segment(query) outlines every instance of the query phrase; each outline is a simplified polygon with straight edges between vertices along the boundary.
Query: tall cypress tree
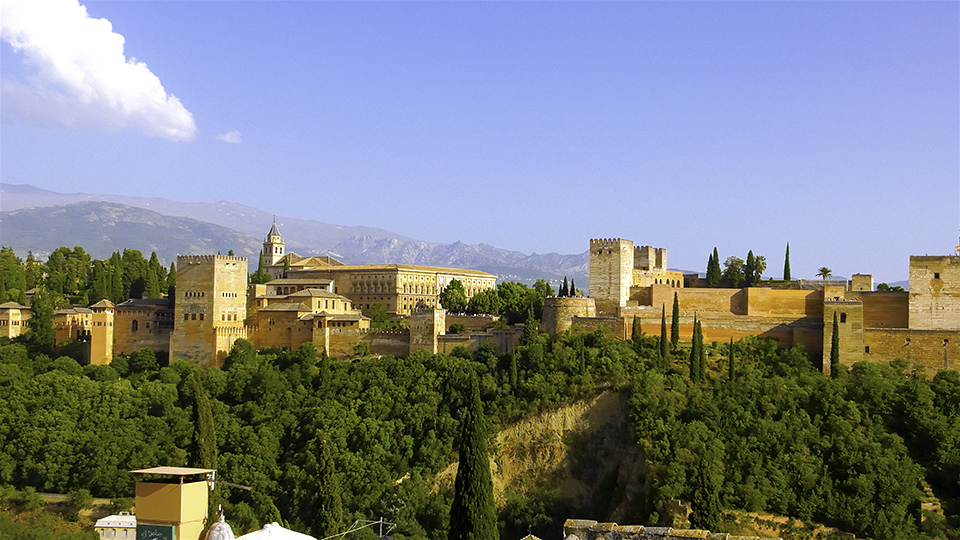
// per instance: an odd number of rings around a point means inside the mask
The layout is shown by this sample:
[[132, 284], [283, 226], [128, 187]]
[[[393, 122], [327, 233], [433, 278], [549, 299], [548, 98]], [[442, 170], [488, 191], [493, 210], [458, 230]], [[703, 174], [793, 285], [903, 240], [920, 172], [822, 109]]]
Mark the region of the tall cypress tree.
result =
[[194, 467], [217, 469], [217, 443], [212, 413], [209, 399], [203, 389], [197, 371], [191, 371], [189, 382], [190, 389], [193, 394], [194, 408], [194, 430], [191, 461]]
[[476, 376], [471, 370], [468, 386], [467, 407], [461, 422], [461, 437], [454, 497], [450, 512], [448, 540], [499, 540], [498, 524], [494, 500], [486, 440], [487, 434], [486, 419], [483, 412]]
[[313, 495], [312, 504], [306, 505], [301, 511], [305, 523], [311, 523], [312, 534], [318, 538], [324, 538], [342, 532], [343, 520], [342, 495], [338, 472], [334, 464], [329, 442], [323, 432], [317, 431], [316, 435], [307, 446], [306, 460], [304, 469], [308, 476], [308, 489]]
[[571, 278], [570, 285], [570, 287], [568, 291], [568, 296], [573, 297], [577, 296], [576, 291], [575, 282], [573, 278]]
[[699, 344], [697, 332], [699, 321], [698, 323], [697, 319], [695, 314], [689, 359], [689, 373], [691, 381], [695, 382], [699, 381], [699, 367], [700, 355]]
[[662, 369], [667, 369], [669, 366], [669, 350], [666, 321], [665, 318], [665, 305], [662, 305], [661, 330], [659, 344], [659, 364]]
[[712, 287], [714, 288], [719, 287], [722, 275], [717, 248], [715, 247], [712, 254], [708, 260], [707, 273], [706, 278], [708, 287]]
[[735, 353], [734, 342], [731, 336], [730, 341], [728, 359], [728, 378], [731, 382], [735, 376]]
[[696, 329], [697, 333], [699, 356], [697, 365], [698, 369], [698, 380], [701, 382], [706, 381], [706, 355], [707, 357], [706, 349], [703, 342], [703, 336], [702, 325], [698, 320]]
[[38, 347], [43, 352], [48, 354], [53, 352], [54, 347], [56, 344], [56, 334], [53, 325], [54, 310], [54, 305], [53, 301], [45, 287], [41, 286], [33, 296], [30, 305], [32, 316], [27, 322], [29, 328], [32, 335], [32, 340]]
[[786, 248], [784, 265], [783, 274], [783, 280], [787, 282], [791, 281], [790, 258], [789, 243], [787, 243]]
[[748, 253], [744, 266], [744, 279], [746, 287], [754, 286], [758, 277], [756, 274], [756, 261], [751, 249]]
[[635, 345], [638, 345], [641, 339], [641, 331], [639, 319], [635, 314], [632, 321], [631, 338]]
[[679, 305], [677, 293], [675, 291], [672, 310], [671, 331], [671, 342], [672, 350], [676, 351], [679, 343]]
[[563, 283], [558, 294], [558, 296], [563, 297], [567, 297], [569, 289], [568, 288], [568, 283], [567, 278], [565, 275], [564, 278]]
[[830, 374], [831, 378], [836, 378], [840, 372], [840, 350], [839, 325], [837, 312], [834, 312], [833, 318], [831, 342], [830, 357]]

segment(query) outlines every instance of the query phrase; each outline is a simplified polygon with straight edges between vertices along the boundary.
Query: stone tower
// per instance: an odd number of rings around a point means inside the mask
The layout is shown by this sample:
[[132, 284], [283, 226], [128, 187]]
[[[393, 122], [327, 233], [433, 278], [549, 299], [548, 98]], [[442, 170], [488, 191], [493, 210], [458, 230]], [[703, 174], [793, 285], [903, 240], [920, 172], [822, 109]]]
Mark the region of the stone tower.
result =
[[597, 312], [614, 313], [618, 307], [626, 305], [632, 284], [635, 253], [633, 241], [619, 238], [613, 239], [590, 239], [590, 266], [590, 297], [595, 299]]
[[271, 265], [275, 264], [283, 259], [285, 254], [285, 246], [275, 222], [274, 222], [263, 244], [263, 255], [265, 265]]
[[236, 338], [245, 338], [247, 258], [216, 255], [177, 256], [177, 282], [174, 320], [175, 326], [170, 338], [170, 362], [181, 359], [197, 363], [205, 367], [220, 365]]
[[113, 358], [115, 305], [110, 301], [104, 299], [89, 307], [93, 312], [90, 333], [90, 355], [89, 360], [91, 364], [109, 364]]

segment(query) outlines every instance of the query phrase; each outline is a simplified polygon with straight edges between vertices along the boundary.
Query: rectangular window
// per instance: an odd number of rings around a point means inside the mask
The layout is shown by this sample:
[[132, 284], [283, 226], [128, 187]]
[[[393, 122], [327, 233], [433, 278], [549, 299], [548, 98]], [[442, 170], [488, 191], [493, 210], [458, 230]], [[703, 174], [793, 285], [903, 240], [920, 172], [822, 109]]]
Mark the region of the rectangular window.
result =
[[199, 315], [199, 320], [202, 321], [204, 320], [204, 315], [205, 314], [201, 313]]
[[841, 313], [840, 316], [840, 323], [844, 323], [846, 322], [847, 314], [845, 313]]
[[934, 279], [940, 279], [940, 274], [938, 273], [934, 273]]
[[870, 352], [870, 348], [869, 346], [865, 346], [864, 351], [867, 354], [871, 353]]

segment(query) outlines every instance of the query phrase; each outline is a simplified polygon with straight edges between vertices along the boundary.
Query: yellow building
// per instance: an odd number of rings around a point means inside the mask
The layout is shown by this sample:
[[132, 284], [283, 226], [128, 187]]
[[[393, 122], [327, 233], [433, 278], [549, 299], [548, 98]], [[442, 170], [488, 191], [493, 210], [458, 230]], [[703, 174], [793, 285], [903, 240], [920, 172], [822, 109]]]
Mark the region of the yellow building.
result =
[[112, 515], [100, 519], [95, 523], [94, 530], [100, 538], [105, 540], [122, 539], [128, 539], [132, 540], [136, 539], [136, 531], [137, 525], [136, 516], [132, 515], [128, 512], [121, 512], [117, 515]]
[[208, 496], [216, 470], [184, 467], [155, 467], [148, 469], [130, 471], [136, 474], [150, 475], [143, 480], [136, 483], [135, 503], [137, 526], [137, 538], [149, 538], [153, 540], [200, 540], [207, 519]]
[[495, 287], [497, 276], [481, 271], [427, 266], [392, 264], [347, 265], [330, 257], [301, 257], [285, 250], [284, 243], [277, 227], [274, 223], [262, 247], [267, 271], [279, 282], [275, 287], [297, 288], [322, 288], [349, 298], [358, 309], [366, 313], [374, 303], [382, 303], [389, 314], [408, 315], [417, 310], [439, 308], [439, 294], [454, 278], [463, 284], [468, 299], [477, 293]]
[[10, 301], [0, 304], [0, 337], [14, 338], [27, 331], [26, 325], [32, 313], [28, 307], [20, 305], [19, 303]]

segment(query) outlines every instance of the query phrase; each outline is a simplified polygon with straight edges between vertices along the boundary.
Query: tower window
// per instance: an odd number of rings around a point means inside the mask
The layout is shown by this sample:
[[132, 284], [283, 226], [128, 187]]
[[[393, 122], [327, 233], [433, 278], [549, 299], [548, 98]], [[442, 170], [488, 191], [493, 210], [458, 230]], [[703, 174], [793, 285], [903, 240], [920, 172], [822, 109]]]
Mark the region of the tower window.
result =
[[867, 354], [871, 353], [870, 352], [870, 348], [869, 346], [865, 346], [864, 348], [864, 352]]
[[934, 279], [940, 279], [940, 274], [938, 273], [934, 273]]
[[846, 322], [847, 314], [845, 313], [841, 313], [840, 316], [840, 323], [844, 323]]

